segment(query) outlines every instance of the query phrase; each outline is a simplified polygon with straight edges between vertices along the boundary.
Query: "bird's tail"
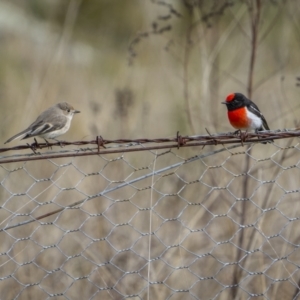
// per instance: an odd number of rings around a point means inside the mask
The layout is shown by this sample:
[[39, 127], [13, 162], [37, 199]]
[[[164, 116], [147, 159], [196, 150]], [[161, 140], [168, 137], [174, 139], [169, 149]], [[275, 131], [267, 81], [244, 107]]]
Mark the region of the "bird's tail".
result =
[[30, 131], [28, 128], [23, 131], [13, 136], [7, 140], [4, 144], [8, 143], [18, 138], [22, 138], [21, 139], [25, 138]]

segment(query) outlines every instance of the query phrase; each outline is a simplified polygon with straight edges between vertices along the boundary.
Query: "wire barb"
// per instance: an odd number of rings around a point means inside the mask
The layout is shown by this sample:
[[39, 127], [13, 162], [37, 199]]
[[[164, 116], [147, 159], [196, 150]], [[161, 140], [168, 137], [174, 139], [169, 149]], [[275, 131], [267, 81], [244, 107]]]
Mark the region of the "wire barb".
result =
[[36, 152], [37, 146], [36, 148], [36, 143], [32, 143], [32, 144], [27, 143], [28, 147], [32, 150], [34, 154], [39, 154]]
[[248, 137], [248, 132], [247, 131], [243, 132], [240, 130], [240, 137], [242, 146], [244, 146], [244, 141], [245, 143]]
[[100, 153], [100, 148], [101, 146], [106, 149], [106, 146], [105, 148], [104, 143], [105, 143], [103, 138], [100, 134], [100, 136], [96, 136], [96, 140], [98, 148], [98, 153]]
[[176, 135], [177, 143], [177, 149], [178, 149], [182, 146], [186, 144], [186, 143], [184, 139], [179, 133], [179, 132], [178, 130]]
[[219, 144], [217, 140], [214, 138], [213, 137], [210, 132], [209, 132], [207, 128], [205, 128], [206, 131], [211, 138], [212, 136], [212, 139], [215, 143], [215, 145]]

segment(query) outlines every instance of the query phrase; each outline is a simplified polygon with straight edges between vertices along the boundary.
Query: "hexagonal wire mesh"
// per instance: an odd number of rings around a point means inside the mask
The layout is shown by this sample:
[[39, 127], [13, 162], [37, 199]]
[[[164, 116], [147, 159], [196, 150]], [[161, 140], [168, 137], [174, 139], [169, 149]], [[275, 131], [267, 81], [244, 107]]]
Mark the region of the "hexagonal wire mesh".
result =
[[[300, 241], [297, 229], [300, 217], [299, 203], [300, 145], [295, 138], [266, 145], [254, 144], [230, 150], [220, 146], [202, 149], [198, 147], [170, 150], [165, 150], [53, 159], [2, 164], [0, 170], [1, 215], [2, 225], [0, 249], [1, 255], [0, 281], [1, 299], [48, 299], [54, 297], [61, 299], [212, 299], [296, 299], [299, 294]], [[58, 209], [62, 211], [38, 220], [37, 217]], [[71, 205], [79, 200], [78, 206]]]

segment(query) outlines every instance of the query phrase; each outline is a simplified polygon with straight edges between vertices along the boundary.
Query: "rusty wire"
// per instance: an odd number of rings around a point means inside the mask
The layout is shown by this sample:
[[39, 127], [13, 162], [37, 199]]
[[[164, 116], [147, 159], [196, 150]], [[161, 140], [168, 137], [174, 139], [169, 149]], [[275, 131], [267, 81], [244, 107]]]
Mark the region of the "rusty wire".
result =
[[[178, 131], [176, 137], [166, 138], [161, 138], [149, 139], [145, 138], [133, 139], [125, 139], [107, 140], [102, 138], [102, 136], [97, 136], [95, 140], [85, 141], [76, 141], [72, 142], [62, 141], [51, 143], [38, 143], [35, 138], [34, 143], [7, 148], [0, 148], [0, 153], [10, 151], [26, 150], [30, 149], [34, 152], [29, 155], [14, 155], [14, 157], [8, 156], [4, 156], [0, 157], [0, 163], [20, 162], [22, 161], [48, 159], [52, 158], [86, 156], [102, 154], [106, 154], [152, 150], [195, 146], [220, 145], [241, 143], [242, 147], [246, 143], [258, 143], [271, 140], [282, 139], [300, 136], [299, 128], [295, 128], [293, 129], [287, 129], [271, 131], [262, 131], [257, 133], [243, 132], [239, 131], [235, 132], [212, 134], [211, 135], [207, 129], [208, 135], [186, 136], [181, 136]], [[65, 150], [65, 149], [55, 152], [42, 153], [37, 151], [44, 148], [51, 149], [54, 147], [58, 147], [71, 146], [69, 145], [78, 146], [96, 145], [97, 148], [82, 147], [71, 150]], [[104, 145], [112, 145], [108, 148]]]

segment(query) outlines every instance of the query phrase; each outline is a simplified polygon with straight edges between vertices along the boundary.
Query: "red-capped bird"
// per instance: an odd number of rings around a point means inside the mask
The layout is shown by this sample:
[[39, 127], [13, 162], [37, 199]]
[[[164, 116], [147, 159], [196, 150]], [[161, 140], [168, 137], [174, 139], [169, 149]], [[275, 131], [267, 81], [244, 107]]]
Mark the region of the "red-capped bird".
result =
[[256, 104], [249, 99], [241, 93], [232, 93], [227, 96], [226, 101], [221, 103], [226, 105], [228, 110], [228, 118], [231, 125], [235, 128], [239, 130], [249, 130], [253, 129], [256, 132], [266, 130], [270, 130], [266, 120], [262, 113], [260, 111]]

